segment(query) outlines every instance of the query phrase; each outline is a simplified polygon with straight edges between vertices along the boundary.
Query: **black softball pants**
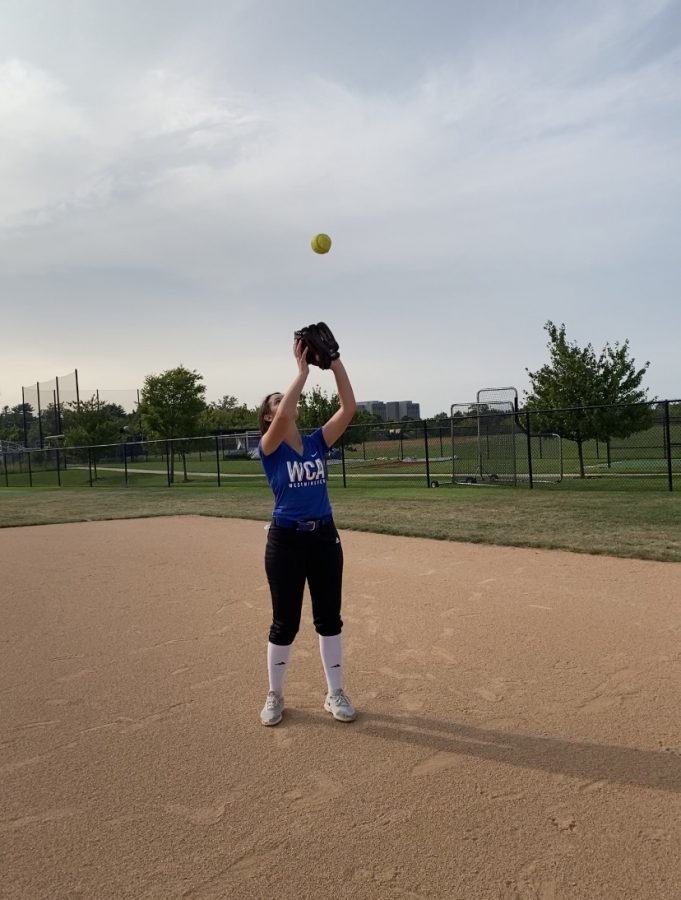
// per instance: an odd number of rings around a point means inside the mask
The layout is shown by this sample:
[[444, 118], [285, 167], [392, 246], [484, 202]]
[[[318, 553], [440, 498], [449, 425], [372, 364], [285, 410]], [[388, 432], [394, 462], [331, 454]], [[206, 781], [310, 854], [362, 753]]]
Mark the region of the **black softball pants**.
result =
[[285, 528], [272, 524], [269, 529], [265, 557], [265, 566], [272, 599], [273, 616], [269, 637], [270, 643], [286, 646], [292, 643], [299, 629], [305, 584], [307, 580], [311, 597], [314, 627], [318, 634], [330, 637], [342, 631], [341, 604], [343, 554], [339, 536], [332, 520], [309, 532]]

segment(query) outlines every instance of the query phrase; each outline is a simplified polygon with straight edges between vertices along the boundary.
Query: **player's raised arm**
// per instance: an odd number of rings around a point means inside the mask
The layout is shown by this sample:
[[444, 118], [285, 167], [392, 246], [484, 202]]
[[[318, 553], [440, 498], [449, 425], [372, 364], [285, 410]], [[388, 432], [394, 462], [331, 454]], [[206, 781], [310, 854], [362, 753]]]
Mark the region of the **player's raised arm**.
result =
[[352, 420], [357, 408], [352, 386], [345, 368], [340, 358], [332, 361], [330, 367], [335, 377], [340, 404], [339, 408], [323, 427], [323, 435], [327, 446], [331, 447], [342, 435]]
[[302, 341], [297, 340], [294, 345], [294, 353], [299, 369], [297, 377], [285, 393], [269, 395], [266, 401], [268, 408], [264, 410], [263, 420], [266, 427], [261, 440], [261, 447], [264, 454], [269, 455], [275, 451], [295, 425], [297, 414], [297, 408], [301, 393], [309, 374], [309, 367], [307, 361], [307, 351]]

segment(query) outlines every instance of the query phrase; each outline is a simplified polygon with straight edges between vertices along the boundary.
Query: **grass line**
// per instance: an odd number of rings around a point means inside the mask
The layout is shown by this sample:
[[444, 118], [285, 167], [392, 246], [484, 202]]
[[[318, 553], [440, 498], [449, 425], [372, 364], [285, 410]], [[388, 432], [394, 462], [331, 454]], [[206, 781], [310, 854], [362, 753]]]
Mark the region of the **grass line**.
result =
[[[681, 494], [604, 491], [583, 493], [494, 489], [484, 491], [416, 489], [412, 487], [356, 485], [347, 489], [332, 486], [331, 493], [337, 525], [347, 529], [475, 543], [555, 549], [633, 558], [681, 562]], [[12, 488], [0, 490], [0, 526], [7, 527], [57, 523], [175, 515], [201, 515], [268, 520], [273, 504], [268, 486], [249, 480], [250, 484], [230, 484], [219, 489], [214, 486], [188, 485], [169, 489], [165, 487], [127, 488]]]

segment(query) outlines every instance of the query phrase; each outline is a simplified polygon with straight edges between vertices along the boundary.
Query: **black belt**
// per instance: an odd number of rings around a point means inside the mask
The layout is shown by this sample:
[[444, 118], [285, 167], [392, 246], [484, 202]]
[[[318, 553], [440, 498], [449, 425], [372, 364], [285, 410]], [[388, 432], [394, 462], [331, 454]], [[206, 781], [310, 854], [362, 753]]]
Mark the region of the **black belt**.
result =
[[308, 532], [314, 531], [324, 525], [330, 524], [333, 520], [331, 517], [301, 521], [278, 517], [273, 516], [272, 520], [273, 524], [279, 527]]

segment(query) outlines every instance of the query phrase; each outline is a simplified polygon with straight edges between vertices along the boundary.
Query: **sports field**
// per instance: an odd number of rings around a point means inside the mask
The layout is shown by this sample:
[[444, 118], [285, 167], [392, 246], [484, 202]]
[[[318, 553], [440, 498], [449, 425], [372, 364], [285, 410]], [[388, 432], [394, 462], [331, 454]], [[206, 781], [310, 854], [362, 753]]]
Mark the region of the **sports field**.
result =
[[[410, 898], [414, 900], [524, 900], [672, 898], [681, 882], [678, 825], [681, 820], [681, 653], [681, 567], [672, 563], [341, 531], [345, 553], [346, 689], [360, 712], [354, 725], [337, 724], [323, 710], [324, 682], [308, 608], [293, 656], [284, 722], [272, 730], [260, 727], [258, 715], [266, 691], [265, 648], [270, 609], [262, 562], [265, 539], [263, 522], [199, 516], [167, 517], [3, 529], [0, 533], [3, 581], [1, 675], [4, 725], [1, 750], [3, 899], [95, 897], [99, 900], [269, 900]], [[105, 492], [41, 491], [45, 515], [85, 514], [84, 497], [103, 499]], [[180, 492], [158, 491], [170, 500]]]

